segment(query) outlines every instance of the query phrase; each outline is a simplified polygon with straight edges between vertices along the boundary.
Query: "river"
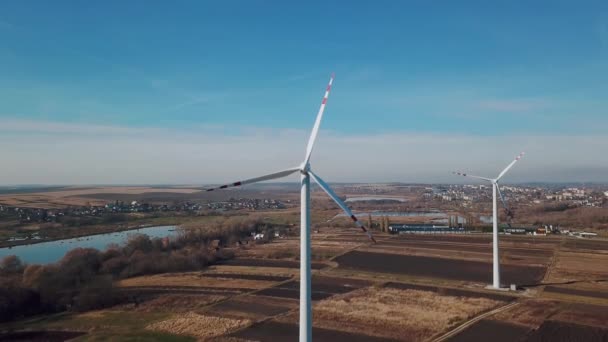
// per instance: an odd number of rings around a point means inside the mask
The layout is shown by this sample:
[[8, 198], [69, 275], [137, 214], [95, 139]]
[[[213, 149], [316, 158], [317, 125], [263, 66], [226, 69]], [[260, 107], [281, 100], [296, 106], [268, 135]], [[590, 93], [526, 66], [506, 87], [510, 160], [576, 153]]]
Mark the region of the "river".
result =
[[143, 234], [147, 235], [151, 238], [172, 236], [177, 234], [176, 226], [157, 226], [110, 233], [100, 234], [68, 239], [37, 243], [28, 245], [0, 248], [0, 259], [10, 255], [16, 255], [24, 262], [31, 264], [45, 264], [55, 262], [59, 260], [70, 250], [76, 248], [95, 248], [103, 251], [109, 244], [124, 244], [128, 239], [130, 235], [137, 234]]

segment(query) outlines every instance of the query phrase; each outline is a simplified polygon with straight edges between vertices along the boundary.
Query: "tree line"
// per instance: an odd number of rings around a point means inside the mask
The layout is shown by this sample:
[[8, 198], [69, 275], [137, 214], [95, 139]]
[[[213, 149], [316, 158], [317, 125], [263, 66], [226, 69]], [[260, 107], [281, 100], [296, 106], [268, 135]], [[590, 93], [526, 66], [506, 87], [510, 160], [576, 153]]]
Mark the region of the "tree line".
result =
[[113, 285], [114, 280], [149, 274], [200, 270], [219, 261], [234, 257], [232, 250], [221, 247], [237, 243], [254, 232], [268, 232], [274, 228], [256, 219], [229, 218], [224, 221], [207, 227], [181, 229], [176, 238], [151, 238], [142, 234], [132, 235], [124, 246], [112, 245], [103, 251], [91, 248], [77, 248], [70, 251], [58, 262], [45, 265], [25, 264], [16, 256], [8, 256], [0, 261], [0, 322], [37, 314], [58, 312], [67, 310], [84, 311], [111, 306], [127, 300]]

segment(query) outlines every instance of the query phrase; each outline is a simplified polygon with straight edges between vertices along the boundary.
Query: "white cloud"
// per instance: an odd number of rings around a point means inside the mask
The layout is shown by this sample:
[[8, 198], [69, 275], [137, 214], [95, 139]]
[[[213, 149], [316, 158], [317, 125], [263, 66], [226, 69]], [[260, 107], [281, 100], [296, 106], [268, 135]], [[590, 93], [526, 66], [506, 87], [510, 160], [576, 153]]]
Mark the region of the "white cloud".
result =
[[[273, 171], [299, 164], [303, 158], [308, 132], [303, 130], [241, 129], [228, 135], [216, 127], [200, 127], [184, 130], [35, 122], [0, 121], [0, 149], [3, 155], [2, 177], [0, 184], [91, 184], [210, 183], [232, 181]], [[328, 181], [421, 182], [460, 182], [450, 172], [457, 169], [491, 176], [508, 164], [515, 155], [523, 150], [527, 152], [525, 159], [505, 177], [505, 182], [538, 181], [608, 181], [608, 160], [602, 156], [608, 148], [608, 138], [603, 136], [478, 136], [431, 134], [409, 132], [373, 135], [346, 135], [322, 130], [312, 161], [314, 169]]]

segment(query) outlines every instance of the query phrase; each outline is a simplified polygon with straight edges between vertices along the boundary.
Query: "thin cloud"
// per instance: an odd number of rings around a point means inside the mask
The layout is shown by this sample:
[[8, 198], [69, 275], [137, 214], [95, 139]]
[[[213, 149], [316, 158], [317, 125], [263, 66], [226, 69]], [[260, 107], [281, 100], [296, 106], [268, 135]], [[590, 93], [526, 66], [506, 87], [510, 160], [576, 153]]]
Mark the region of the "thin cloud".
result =
[[[3, 171], [2, 184], [126, 184], [168, 184], [201, 184], [231, 181], [283, 169], [301, 162], [309, 132], [305, 130], [281, 130], [266, 128], [239, 128], [239, 134], [217, 134], [217, 127], [199, 126], [195, 130], [146, 128], [55, 123], [24, 123], [7, 126], [0, 122], [4, 133], [8, 128], [23, 132], [30, 130], [25, 134], [0, 134], [0, 148], [3, 152]], [[608, 138], [602, 135], [579, 136], [523, 135], [488, 136], [429, 134], [410, 132], [371, 135], [345, 134], [322, 130], [312, 160], [314, 170], [328, 181], [349, 182], [463, 182], [450, 173], [458, 168], [484, 175], [492, 175], [509, 163], [516, 154], [525, 150], [526, 158], [506, 177], [505, 182], [540, 181], [607, 181], [608, 160], [600, 157], [608, 147]]]
[[511, 99], [507, 100], [495, 99], [490, 100], [482, 100], [473, 104], [477, 109], [504, 112], [528, 112], [541, 109], [545, 109], [548, 107], [548, 103], [546, 101], [534, 99]]

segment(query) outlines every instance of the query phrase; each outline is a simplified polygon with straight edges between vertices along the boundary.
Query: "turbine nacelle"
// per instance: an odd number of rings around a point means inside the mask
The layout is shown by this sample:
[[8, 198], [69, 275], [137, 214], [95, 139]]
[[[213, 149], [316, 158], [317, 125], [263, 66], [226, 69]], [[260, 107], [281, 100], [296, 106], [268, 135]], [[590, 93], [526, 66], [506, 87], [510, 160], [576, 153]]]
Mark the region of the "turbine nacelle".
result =
[[310, 163], [302, 163], [299, 168], [300, 173], [304, 174], [308, 174], [308, 173], [311, 169], [310, 167]]

